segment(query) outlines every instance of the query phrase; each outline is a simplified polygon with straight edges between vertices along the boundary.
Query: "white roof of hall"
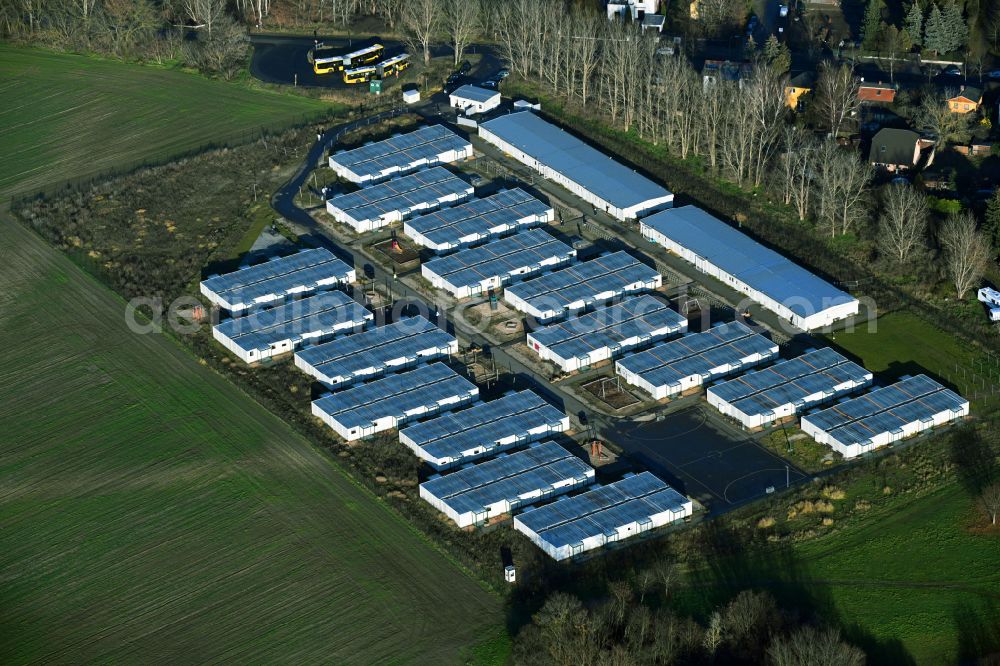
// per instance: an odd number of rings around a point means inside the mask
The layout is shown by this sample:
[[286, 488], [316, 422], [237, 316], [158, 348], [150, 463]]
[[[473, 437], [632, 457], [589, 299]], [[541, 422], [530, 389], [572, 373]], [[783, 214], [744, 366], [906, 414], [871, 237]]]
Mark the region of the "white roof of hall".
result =
[[501, 95], [499, 91], [491, 90], [470, 84], [466, 84], [453, 91], [449, 96], [457, 97], [478, 102], [487, 102]]
[[522, 111], [501, 116], [480, 124], [481, 127], [548, 167], [559, 172], [572, 181], [618, 208], [629, 208], [650, 200], [671, 196], [668, 190], [620, 163], [567, 132], [543, 119], [531, 111]]
[[743, 232], [692, 204], [659, 212], [642, 220], [643, 224], [715, 265], [758, 291], [783, 304], [798, 315], [806, 317], [856, 299], [777, 252], [759, 243]]

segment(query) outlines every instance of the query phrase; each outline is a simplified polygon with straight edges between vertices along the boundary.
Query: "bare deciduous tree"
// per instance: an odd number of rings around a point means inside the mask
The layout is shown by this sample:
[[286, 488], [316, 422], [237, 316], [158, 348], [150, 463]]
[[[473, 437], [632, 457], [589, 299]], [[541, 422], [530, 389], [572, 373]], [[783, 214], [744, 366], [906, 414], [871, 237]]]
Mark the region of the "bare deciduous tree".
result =
[[570, 32], [570, 41], [571, 57], [569, 63], [570, 70], [573, 75], [569, 77], [570, 93], [576, 88], [580, 100], [583, 105], [587, 104], [593, 77], [599, 65], [599, 36], [604, 23], [604, 19], [592, 12], [576, 12], [571, 15]]
[[983, 489], [979, 498], [979, 506], [991, 521], [991, 525], [997, 525], [998, 517], [1000, 514], [1000, 483], [994, 482]]
[[845, 125], [856, 113], [860, 104], [858, 96], [859, 84], [849, 66], [843, 65], [838, 66], [826, 60], [820, 67], [820, 73], [817, 85], [817, 102], [821, 115], [826, 122], [833, 137], [836, 138]]
[[940, 147], [950, 142], [959, 143], [967, 143], [971, 137], [973, 113], [955, 113], [950, 110], [944, 100], [932, 94], [924, 95], [916, 114], [916, 122], [919, 128], [935, 136], [935, 147]]
[[879, 248], [884, 255], [892, 257], [896, 262], [903, 263], [908, 259], [914, 250], [920, 247], [926, 237], [928, 218], [928, 212], [925, 197], [908, 184], [890, 184], [883, 189], [882, 204], [882, 213], [879, 219]]
[[990, 244], [984, 233], [978, 230], [975, 219], [970, 213], [965, 212], [946, 220], [940, 234], [941, 245], [945, 251], [947, 269], [955, 287], [957, 297], [961, 299], [982, 280], [990, 259]]
[[444, 20], [454, 51], [454, 62], [456, 66], [460, 63], [466, 49], [472, 40], [478, 32], [480, 15], [480, 4], [474, 0], [444, 0]]
[[225, 2], [222, 0], [185, 0], [184, 5], [185, 11], [189, 19], [194, 23], [196, 27], [205, 28], [208, 34], [211, 35], [214, 24], [225, 14]]
[[813, 163], [816, 158], [817, 149], [815, 140], [804, 132], [793, 126], [787, 126], [784, 131], [782, 141], [784, 148], [781, 161], [781, 169], [778, 176], [781, 180], [784, 204], [794, 206], [800, 221], [805, 220], [809, 213], [812, 188]]
[[442, 25], [442, 18], [441, 3], [437, 0], [409, 0], [401, 6], [400, 19], [404, 38], [414, 51], [421, 50], [425, 66], [430, 63], [430, 46]]
[[718, 611], [714, 611], [709, 620], [709, 624], [705, 632], [703, 639], [703, 646], [706, 652], [710, 655], [714, 655], [725, 640], [725, 632], [721, 615]]
[[609, 590], [613, 599], [613, 613], [616, 624], [620, 625], [624, 622], [625, 616], [633, 597], [633, 588], [629, 582], [623, 580], [609, 582]]
[[825, 666], [864, 666], [866, 659], [864, 652], [858, 648], [842, 641], [839, 632], [835, 629], [820, 630], [809, 626], [804, 626], [787, 637], [778, 637], [772, 643], [767, 652], [768, 661], [773, 666], [797, 666], [821, 664]]
[[866, 162], [860, 162], [852, 151], [843, 150], [831, 139], [822, 142], [816, 155], [813, 167], [816, 208], [818, 221], [828, 227], [832, 236], [848, 234], [867, 214], [867, 186], [872, 176], [872, 166]]

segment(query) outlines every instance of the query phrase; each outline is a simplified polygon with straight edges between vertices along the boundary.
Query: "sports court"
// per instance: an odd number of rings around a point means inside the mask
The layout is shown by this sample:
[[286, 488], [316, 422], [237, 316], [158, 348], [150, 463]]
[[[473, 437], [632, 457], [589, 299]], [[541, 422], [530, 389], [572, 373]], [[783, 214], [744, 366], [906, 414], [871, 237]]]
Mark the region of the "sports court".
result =
[[806, 474], [780, 457], [763, 448], [744, 433], [733, 428], [702, 405], [693, 405], [667, 415], [663, 420], [646, 423], [630, 423], [608, 434], [611, 441], [624, 449], [631, 458], [659, 475], [680, 491], [704, 504], [713, 512], [723, 512], [765, 495], [770, 486], [779, 491], [788, 483], [796, 483], [807, 478]]

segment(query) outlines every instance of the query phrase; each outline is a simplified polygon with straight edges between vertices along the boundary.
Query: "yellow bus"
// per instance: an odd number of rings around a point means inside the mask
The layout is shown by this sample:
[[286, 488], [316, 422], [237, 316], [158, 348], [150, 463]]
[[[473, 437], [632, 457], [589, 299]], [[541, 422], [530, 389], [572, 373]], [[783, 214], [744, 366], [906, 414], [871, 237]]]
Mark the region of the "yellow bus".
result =
[[390, 76], [397, 76], [410, 66], [409, 58], [409, 54], [404, 53], [381, 62], [377, 66], [380, 77], [383, 78]]
[[373, 45], [350, 53], [342, 57], [345, 69], [355, 68], [381, 60], [384, 54], [384, 49], [383, 45], [377, 43]]
[[377, 68], [373, 66], [365, 66], [352, 69], [348, 69], [343, 72], [343, 79], [344, 83], [349, 84], [362, 83], [367, 82], [376, 77], [377, 73]]
[[384, 55], [384, 47], [380, 44], [376, 44], [345, 55], [314, 58], [314, 63], [313, 67], [316, 74], [324, 74], [334, 72], [340, 72], [378, 61]]
[[325, 57], [315, 58], [313, 64], [314, 73], [319, 74], [325, 74], [335, 72], [343, 71], [343, 60], [341, 56], [332, 56], [330, 57]]

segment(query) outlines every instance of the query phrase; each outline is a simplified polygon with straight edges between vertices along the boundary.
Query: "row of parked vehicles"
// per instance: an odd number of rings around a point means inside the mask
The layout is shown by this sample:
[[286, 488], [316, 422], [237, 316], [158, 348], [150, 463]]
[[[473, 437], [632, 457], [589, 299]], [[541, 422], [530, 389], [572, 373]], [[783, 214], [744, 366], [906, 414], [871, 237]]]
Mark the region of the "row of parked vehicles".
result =
[[489, 78], [481, 81], [468, 81], [467, 78], [471, 70], [471, 63], [468, 61], [464, 61], [459, 69], [452, 73], [447, 79], [445, 83], [445, 91], [450, 92], [461, 86], [464, 83], [468, 82], [476, 86], [494, 90], [498, 90], [501, 84], [509, 75], [510, 71], [505, 68], [499, 70]]
[[313, 67], [313, 71], [318, 75], [334, 73], [341, 73], [345, 84], [363, 83], [376, 79], [382, 79], [398, 75], [410, 66], [410, 55], [404, 53], [385, 59], [385, 50], [383, 45], [378, 43], [346, 54], [334, 54], [335, 48], [326, 46], [318, 42], [307, 56]]

